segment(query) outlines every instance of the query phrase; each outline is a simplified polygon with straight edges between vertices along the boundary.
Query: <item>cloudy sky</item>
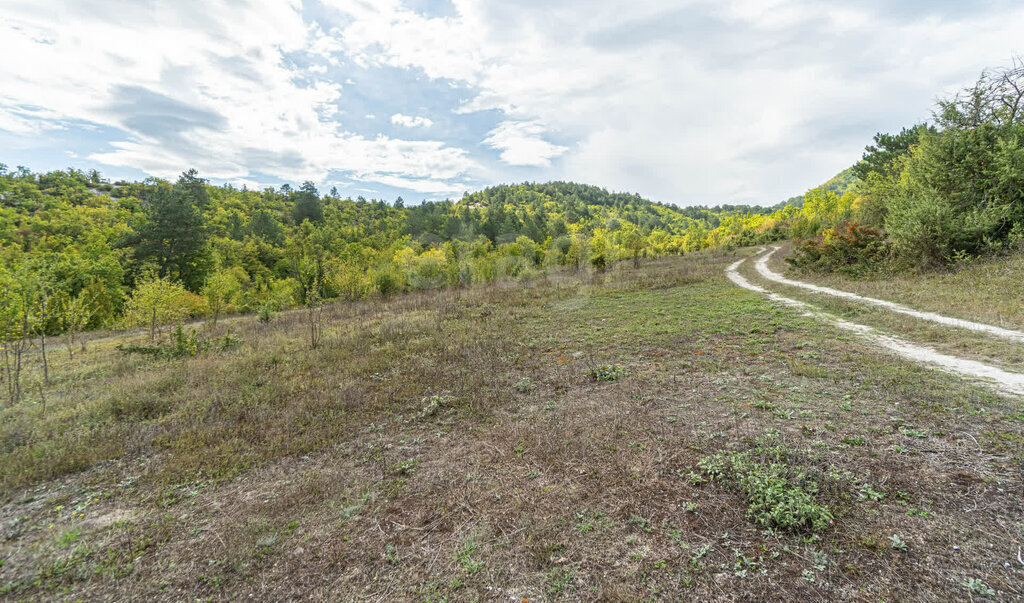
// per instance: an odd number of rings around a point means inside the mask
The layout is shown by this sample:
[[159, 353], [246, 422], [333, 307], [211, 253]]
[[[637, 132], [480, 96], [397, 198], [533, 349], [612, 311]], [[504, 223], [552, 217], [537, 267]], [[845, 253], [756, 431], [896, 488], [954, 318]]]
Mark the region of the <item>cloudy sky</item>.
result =
[[211, 180], [255, 187], [313, 180], [324, 190], [336, 185], [343, 194], [412, 201], [453, 196], [488, 185], [520, 181], [576, 180], [679, 204], [753, 202], [771, 204], [819, 184], [856, 160], [875, 131], [891, 131], [928, 117], [935, 98], [972, 82], [983, 68], [1004, 64], [1024, 49], [1024, 5], [1017, 1], [755, 0], [132, 0], [0, 0], [0, 162], [41, 171], [71, 166], [98, 169], [112, 178], [172, 177], [191, 166]]

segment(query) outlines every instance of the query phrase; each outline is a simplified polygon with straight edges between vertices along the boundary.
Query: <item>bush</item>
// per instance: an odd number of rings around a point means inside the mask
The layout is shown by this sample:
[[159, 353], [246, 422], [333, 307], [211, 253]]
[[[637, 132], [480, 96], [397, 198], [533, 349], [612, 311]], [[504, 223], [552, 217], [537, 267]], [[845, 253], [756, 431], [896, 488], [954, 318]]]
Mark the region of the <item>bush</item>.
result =
[[1012, 250], [1024, 250], [1024, 222], [1019, 222], [1014, 224], [1007, 238], [1007, 245]]
[[137, 354], [145, 355], [167, 359], [189, 357], [193, 357], [214, 347], [218, 351], [226, 351], [241, 345], [242, 339], [229, 330], [224, 336], [211, 340], [202, 337], [193, 329], [186, 330], [181, 322], [171, 334], [171, 340], [169, 344], [153, 344], [149, 345], [123, 344], [118, 345], [117, 349], [126, 355]]
[[171, 334], [170, 344], [152, 344], [148, 345], [122, 344], [118, 345], [117, 349], [127, 355], [136, 354], [146, 355], [164, 358], [176, 358], [195, 355], [209, 347], [209, 342], [200, 338], [194, 329], [185, 330], [180, 322]]
[[124, 313], [123, 320], [126, 326], [145, 326], [149, 328], [151, 341], [155, 340], [158, 328], [165, 324], [184, 319], [195, 309], [197, 299], [203, 301], [197, 296], [188, 292], [181, 284], [166, 278], [151, 277], [140, 282], [129, 298]]
[[[1019, 116], [1013, 122], [996, 115], [976, 115], [972, 113], [980, 106], [1002, 107], [1002, 99], [986, 97], [994, 90], [982, 79], [976, 89], [941, 104], [943, 111], [939, 114], [940, 130], [935, 132], [922, 131], [919, 142], [896, 164], [899, 174], [890, 190], [880, 190], [888, 205], [884, 224], [896, 254], [903, 263], [921, 269], [947, 264], [959, 258], [990, 253], [1002, 249], [1016, 223], [1024, 221], [1024, 149], [1020, 146], [1024, 137], [1024, 123]], [[1017, 72], [1018, 84], [1024, 81], [1024, 72]]]
[[185, 330], [183, 324], [179, 322], [171, 337], [171, 345], [168, 355], [172, 357], [194, 356], [203, 351], [209, 347], [209, 342], [204, 339], [200, 338], [195, 329]]
[[239, 347], [242, 343], [241, 337], [240, 337], [229, 330], [223, 336], [216, 338], [214, 342], [216, 347], [219, 351], [225, 351]]
[[374, 287], [383, 297], [387, 298], [400, 290], [401, 286], [399, 278], [392, 271], [384, 270], [376, 273], [373, 278]]
[[787, 262], [798, 268], [822, 272], [837, 272], [853, 276], [859, 276], [878, 269], [889, 254], [889, 247], [883, 235], [877, 230], [851, 222], [845, 221], [825, 231], [821, 236], [808, 240], [800, 241], [793, 257], [787, 258]]
[[886, 227], [892, 238], [894, 248], [902, 263], [921, 269], [939, 266], [950, 262], [956, 257], [979, 254], [986, 251], [988, 234], [997, 231], [1000, 221], [999, 213], [977, 208], [962, 210], [956, 208], [940, 195], [922, 192], [914, 194], [904, 194], [892, 200], [889, 206], [886, 221]]
[[436, 289], [447, 285], [445, 272], [446, 264], [446, 257], [440, 249], [432, 249], [410, 259], [405, 267], [406, 279], [409, 289], [414, 290]]
[[258, 321], [265, 324], [271, 322], [276, 313], [275, 305], [271, 302], [266, 302], [261, 305], [257, 311]]
[[520, 281], [532, 275], [531, 262], [522, 256], [509, 255], [498, 258], [495, 264], [494, 271], [494, 278], [499, 278], [506, 279], [510, 281]]

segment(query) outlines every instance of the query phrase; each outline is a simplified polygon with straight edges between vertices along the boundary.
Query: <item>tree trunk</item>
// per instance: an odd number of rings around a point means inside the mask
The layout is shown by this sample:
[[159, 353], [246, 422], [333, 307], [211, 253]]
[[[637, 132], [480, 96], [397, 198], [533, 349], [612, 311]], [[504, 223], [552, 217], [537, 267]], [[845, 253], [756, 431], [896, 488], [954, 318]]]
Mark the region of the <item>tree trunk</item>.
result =
[[20, 401], [21, 396], [20, 379], [21, 357], [21, 352], [19, 349], [15, 355], [15, 362], [13, 372], [13, 378], [12, 382], [13, 386], [13, 394], [12, 403], [16, 403]]
[[46, 337], [45, 333], [48, 322], [48, 305], [50, 290], [44, 289], [42, 293], [42, 301], [40, 317], [41, 320], [40, 325], [41, 351], [44, 371], [44, 382], [48, 387], [49, 383], [48, 366], [48, 361], [46, 353]]
[[45, 331], [41, 331], [41, 349], [44, 372], [44, 383], [49, 386], [48, 367], [48, 362], [46, 352], [46, 342]]
[[7, 386], [9, 399], [13, 401], [13, 385], [11, 365], [10, 354], [9, 347], [5, 344], [1, 346], [2, 347], [4, 366], [5, 385]]
[[22, 395], [21, 384], [20, 379], [24, 352], [29, 348], [28, 341], [29, 334], [25, 333], [20, 341], [18, 347], [15, 351], [14, 384], [14, 389], [15, 393], [14, 402], [20, 402]]

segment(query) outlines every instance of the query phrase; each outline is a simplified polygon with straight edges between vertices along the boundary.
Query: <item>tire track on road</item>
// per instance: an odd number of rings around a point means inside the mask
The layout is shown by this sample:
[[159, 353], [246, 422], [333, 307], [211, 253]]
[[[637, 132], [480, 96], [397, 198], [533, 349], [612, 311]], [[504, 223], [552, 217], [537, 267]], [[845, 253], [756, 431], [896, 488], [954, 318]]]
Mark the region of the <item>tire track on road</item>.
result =
[[824, 312], [810, 304], [782, 296], [750, 282], [737, 271], [746, 259], [742, 259], [727, 267], [727, 277], [737, 286], [764, 295], [773, 301], [798, 310], [804, 315], [853, 333], [866, 342], [890, 351], [906, 359], [922, 364], [928, 365], [986, 386], [1004, 394], [1024, 396], [1024, 374], [1009, 372], [993, 366], [976, 361], [940, 353], [931, 348], [911, 343], [868, 326], [852, 322]]
[[780, 247], [774, 246], [771, 251], [759, 258], [755, 263], [755, 267], [758, 273], [766, 279], [775, 282], [837, 297], [868, 303], [885, 308], [891, 311], [924, 320], [963, 329], [986, 333], [1001, 338], [1024, 343], [1024, 332], [999, 327], [982, 323], [949, 317], [932, 312], [921, 311], [893, 302], [859, 295], [844, 291], [795, 280], [789, 279], [771, 270], [767, 265], [769, 259]]

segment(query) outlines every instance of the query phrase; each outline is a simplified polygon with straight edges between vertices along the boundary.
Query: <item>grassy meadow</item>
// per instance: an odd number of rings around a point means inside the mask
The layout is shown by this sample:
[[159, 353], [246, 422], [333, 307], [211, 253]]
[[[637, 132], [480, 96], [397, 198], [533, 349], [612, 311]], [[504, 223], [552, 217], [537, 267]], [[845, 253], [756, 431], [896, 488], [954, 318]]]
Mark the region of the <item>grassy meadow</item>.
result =
[[[210, 339], [232, 333], [239, 343], [178, 360], [125, 354], [116, 346], [147, 341], [144, 332], [95, 335], [71, 357], [59, 344], [50, 349], [50, 384], [45, 385], [34, 353], [25, 400], [0, 414], [0, 493], [2, 497], [0, 588], [7, 599], [288, 600], [522, 600], [761, 599], [946, 600], [1024, 596], [1022, 464], [1024, 460], [1024, 400], [1006, 398], [937, 371], [900, 360], [728, 282], [724, 269], [752, 249], [618, 263], [601, 274], [556, 273], [520, 283], [498, 283], [326, 306], [321, 343], [312, 350], [307, 312], [282, 313], [267, 323], [241, 316], [195, 327]], [[907, 290], [826, 283], [942, 311], [957, 307], [958, 290], [939, 300], [927, 292], [951, 287], [940, 276], [908, 281]], [[960, 340], [919, 325], [896, 325], [874, 310], [844, 306], [804, 293], [802, 298], [927, 343], [956, 350]], [[1022, 325], [1020, 310], [964, 307], [953, 315]], [[1009, 344], [988, 342], [981, 352], [1019, 370], [1024, 360]], [[1009, 287], [994, 269], [993, 291]]]

